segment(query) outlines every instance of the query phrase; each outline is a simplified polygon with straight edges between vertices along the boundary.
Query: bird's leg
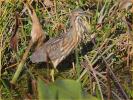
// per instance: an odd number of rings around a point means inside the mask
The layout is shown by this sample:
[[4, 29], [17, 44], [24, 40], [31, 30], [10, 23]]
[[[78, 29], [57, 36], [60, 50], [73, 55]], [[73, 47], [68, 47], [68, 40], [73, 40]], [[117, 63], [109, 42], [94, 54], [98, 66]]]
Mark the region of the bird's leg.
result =
[[55, 78], [54, 77], [56, 72], [58, 72], [58, 70], [57, 69], [52, 67], [50, 74], [53, 82], [55, 81]]
[[55, 79], [54, 78], [55, 71], [52, 67], [50, 74], [53, 82], [54, 82]]

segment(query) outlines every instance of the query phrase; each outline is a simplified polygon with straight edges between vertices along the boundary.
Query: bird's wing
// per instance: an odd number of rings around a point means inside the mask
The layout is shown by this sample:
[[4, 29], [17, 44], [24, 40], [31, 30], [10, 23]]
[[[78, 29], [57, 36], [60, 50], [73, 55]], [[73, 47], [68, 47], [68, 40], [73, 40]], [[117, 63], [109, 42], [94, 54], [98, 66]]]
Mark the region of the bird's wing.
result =
[[61, 55], [60, 50], [60, 46], [59, 45], [61, 42], [62, 38], [60, 37], [56, 38], [52, 38], [45, 43], [35, 49], [35, 50], [31, 56], [30, 59], [33, 63], [46, 62], [47, 62], [48, 58], [54, 59], [58, 59]]
[[70, 55], [69, 54], [73, 49], [75, 44], [74, 43], [72, 37], [66, 36], [62, 37], [61, 37], [54, 39], [56, 40], [52, 39], [52, 40], [47, 42], [46, 44], [47, 52], [48, 56], [52, 63], [55, 68], [62, 60], [66, 58], [66, 56]]
[[47, 55], [45, 47], [45, 44], [41, 46], [37, 48], [36, 48], [35, 52], [31, 55], [30, 59], [33, 63], [46, 62], [47, 62]]
[[51, 39], [47, 42], [46, 41], [46, 45], [48, 56], [51, 60], [59, 59], [62, 55], [61, 49], [62, 47], [63, 38], [60, 37]]
[[34, 53], [32, 54], [31, 59], [32, 62], [47, 62], [47, 56], [50, 59], [54, 67], [55, 67], [64, 59], [65, 59], [76, 46], [78, 42], [76, 41], [79, 41], [75, 38], [74, 40], [71, 36], [65, 35], [64, 36], [52, 38], [45, 43], [43, 45], [36, 49]]

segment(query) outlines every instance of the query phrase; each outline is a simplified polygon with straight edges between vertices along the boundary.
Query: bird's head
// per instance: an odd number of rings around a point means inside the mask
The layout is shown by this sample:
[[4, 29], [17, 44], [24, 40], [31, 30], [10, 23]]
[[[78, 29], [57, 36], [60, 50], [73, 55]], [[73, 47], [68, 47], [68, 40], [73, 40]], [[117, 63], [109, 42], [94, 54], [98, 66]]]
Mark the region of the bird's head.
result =
[[81, 36], [85, 33], [89, 33], [91, 29], [90, 28], [90, 24], [89, 24], [88, 20], [90, 16], [90, 15], [86, 13], [82, 10], [81, 9], [77, 9], [73, 11], [71, 15], [71, 19], [72, 25], [75, 30], [78, 34], [79, 35]]

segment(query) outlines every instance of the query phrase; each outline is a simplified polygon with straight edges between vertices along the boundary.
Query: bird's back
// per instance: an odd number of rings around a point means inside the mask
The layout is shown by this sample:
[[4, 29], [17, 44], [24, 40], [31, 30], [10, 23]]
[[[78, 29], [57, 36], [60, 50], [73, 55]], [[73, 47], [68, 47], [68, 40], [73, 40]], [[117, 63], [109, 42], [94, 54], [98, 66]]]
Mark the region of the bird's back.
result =
[[79, 41], [79, 37], [77, 36], [72, 36], [68, 34], [69, 32], [73, 32], [74, 31], [70, 31], [66, 34], [59, 37], [52, 38], [42, 45], [43, 46], [38, 47], [31, 57], [31, 61], [35, 63], [36, 62], [47, 62], [47, 56], [50, 59], [54, 66], [55, 68], [64, 58], [65, 60], [66, 56], [68, 56], [71, 51], [76, 47]]

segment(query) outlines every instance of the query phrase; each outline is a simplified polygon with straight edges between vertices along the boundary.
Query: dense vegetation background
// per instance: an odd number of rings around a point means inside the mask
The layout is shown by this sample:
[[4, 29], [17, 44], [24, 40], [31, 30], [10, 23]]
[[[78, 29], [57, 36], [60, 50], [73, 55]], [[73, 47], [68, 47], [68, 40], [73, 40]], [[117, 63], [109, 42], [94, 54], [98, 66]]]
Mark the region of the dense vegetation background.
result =
[[[34, 50], [34, 46], [31, 50], [24, 65], [24, 68], [15, 85], [10, 84], [10, 80], [11, 81], [19, 63], [27, 47], [30, 40], [31, 27], [32, 25], [31, 19], [24, 5], [22, 0], [2, 0], [0, 3], [1, 8], [0, 11], [0, 77], [1, 75], [0, 84], [0, 95], [1, 99], [5, 100], [30, 99], [47, 99], [51, 97], [55, 99], [70, 99], [74, 98], [92, 100], [92, 99], [105, 100], [124, 100], [133, 99], [133, 83], [132, 79], [133, 73], [133, 59], [132, 61], [133, 53], [133, 34], [132, 30], [133, 26], [133, 15], [132, 0], [29, 0], [29, 1], [35, 10], [37, 15], [44, 30], [50, 38], [57, 36], [68, 30], [70, 27], [70, 13], [75, 9], [82, 8], [85, 12], [89, 13], [88, 20], [90, 30], [89, 34], [84, 34], [82, 41], [76, 50], [71, 53], [57, 68], [53, 74], [53, 66], [46, 67], [45, 63], [34, 64], [29, 60], [30, 56]], [[16, 47], [15, 52], [11, 47], [11, 41], [10, 41], [14, 31], [16, 16], [16, 12], [19, 20], [19, 26], [17, 32], [15, 43]], [[56, 96], [54, 91], [58, 91], [59, 98]], [[53, 76], [55, 81], [53, 83]], [[86, 98], [82, 98], [83, 95]]]

